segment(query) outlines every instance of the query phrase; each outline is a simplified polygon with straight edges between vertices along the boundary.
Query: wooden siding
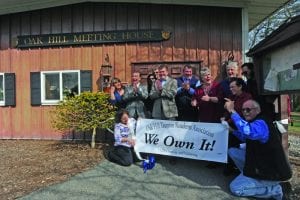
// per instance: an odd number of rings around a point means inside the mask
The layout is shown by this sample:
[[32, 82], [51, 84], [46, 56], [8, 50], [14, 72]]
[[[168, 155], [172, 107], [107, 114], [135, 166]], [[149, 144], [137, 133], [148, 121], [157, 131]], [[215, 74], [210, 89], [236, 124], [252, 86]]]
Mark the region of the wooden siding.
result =
[[[99, 68], [103, 62], [104, 56], [108, 54], [116, 76], [125, 82], [130, 82], [132, 68], [131, 63], [136, 62], [191, 61], [203, 61], [202, 65], [210, 67], [214, 76], [220, 78], [221, 71], [220, 66], [227, 58], [228, 54], [232, 51], [240, 64], [242, 59], [241, 49], [242, 51], [241, 10], [236, 8], [219, 8], [215, 7], [160, 5], [136, 4], [84, 3], [23, 13], [0, 16], [0, 72], [15, 73], [16, 77], [16, 107], [0, 107], [0, 138], [28, 138], [51, 139], [60, 139], [64, 136], [51, 128], [49, 112], [53, 106], [44, 106], [32, 107], [30, 103], [30, 72], [52, 70], [88, 69], [93, 71], [93, 87], [96, 92], [98, 88]], [[153, 29], [159, 28], [171, 31], [172, 35], [168, 41], [152, 43], [136, 43], [81, 46], [28, 49], [17, 49], [13, 47], [13, 41], [18, 35], [39, 34], [64, 33], [135, 29]]]

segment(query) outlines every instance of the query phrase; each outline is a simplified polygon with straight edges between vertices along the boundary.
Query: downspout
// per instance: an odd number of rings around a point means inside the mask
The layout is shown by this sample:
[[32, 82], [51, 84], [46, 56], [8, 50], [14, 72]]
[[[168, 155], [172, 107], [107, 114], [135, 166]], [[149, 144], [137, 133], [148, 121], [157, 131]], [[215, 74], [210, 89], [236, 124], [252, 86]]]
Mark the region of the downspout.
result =
[[243, 63], [245, 62], [249, 62], [249, 60], [250, 58], [246, 56], [246, 52], [247, 53], [249, 49], [248, 38], [249, 26], [248, 9], [249, 8], [245, 7], [243, 8], [242, 9], [242, 41], [242, 59]]

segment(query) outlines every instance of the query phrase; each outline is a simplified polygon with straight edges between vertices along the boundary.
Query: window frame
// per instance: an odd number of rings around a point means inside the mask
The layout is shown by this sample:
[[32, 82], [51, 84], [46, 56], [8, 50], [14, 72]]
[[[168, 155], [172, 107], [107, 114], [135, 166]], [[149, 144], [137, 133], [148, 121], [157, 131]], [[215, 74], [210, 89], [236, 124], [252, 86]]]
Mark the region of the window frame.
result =
[[[74, 73], [74, 72], [78, 74], [78, 96], [81, 92], [81, 89], [80, 91], [81, 85], [81, 75], [80, 70], [58, 70], [54, 71], [41, 71], [40, 74], [40, 78], [41, 84], [40, 82], [41, 88], [41, 105], [56, 105], [60, 102], [64, 100], [63, 97], [63, 74], [66, 73]], [[58, 100], [46, 100], [46, 96], [45, 85], [46, 81], [45, 76], [47, 74], [56, 74], [58, 73], [59, 75], [59, 84], [60, 94], [59, 92], [60, 99]]]
[[3, 88], [3, 100], [0, 100], [0, 106], [5, 106], [5, 73], [0, 73], [0, 76], [3, 76], [2, 82]]

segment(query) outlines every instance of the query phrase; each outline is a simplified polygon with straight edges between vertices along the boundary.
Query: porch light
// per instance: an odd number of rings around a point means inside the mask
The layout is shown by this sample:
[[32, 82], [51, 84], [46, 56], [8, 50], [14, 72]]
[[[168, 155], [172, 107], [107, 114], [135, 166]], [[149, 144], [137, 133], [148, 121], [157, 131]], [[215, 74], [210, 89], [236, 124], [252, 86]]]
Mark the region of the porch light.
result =
[[101, 85], [101, 91], [103, 91], [108, 92], [110, 88], [110, 83], [113, 71], [112, 67], [110, 63], [108, 54], [106, 54], [104, 60], [103, 64], [102, 64], [100, 69]]

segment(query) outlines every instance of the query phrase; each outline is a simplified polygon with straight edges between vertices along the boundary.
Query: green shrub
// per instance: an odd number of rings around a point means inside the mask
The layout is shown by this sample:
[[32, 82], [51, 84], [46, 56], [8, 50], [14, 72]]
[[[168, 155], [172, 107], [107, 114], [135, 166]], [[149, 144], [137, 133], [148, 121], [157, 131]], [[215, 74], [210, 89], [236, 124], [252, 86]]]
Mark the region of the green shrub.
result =
[[82, 131], [93, 131], [91, 145], [93, 149], [95, 146], [95, 137], [97, 128], [110, 128], [114, 125], [115, 108], [108, 102], [109, 94], [101, 92], [95, 93], [88, 92], [84, 92], [79, 95], [74, 97], [68, 98], [60, 103], [52, 112], [52, 125], [56, 130], [63, 131], [69, 130]]
[[297, 105], [295, 108], [294, 112], [300, 112], [300, 105]]

